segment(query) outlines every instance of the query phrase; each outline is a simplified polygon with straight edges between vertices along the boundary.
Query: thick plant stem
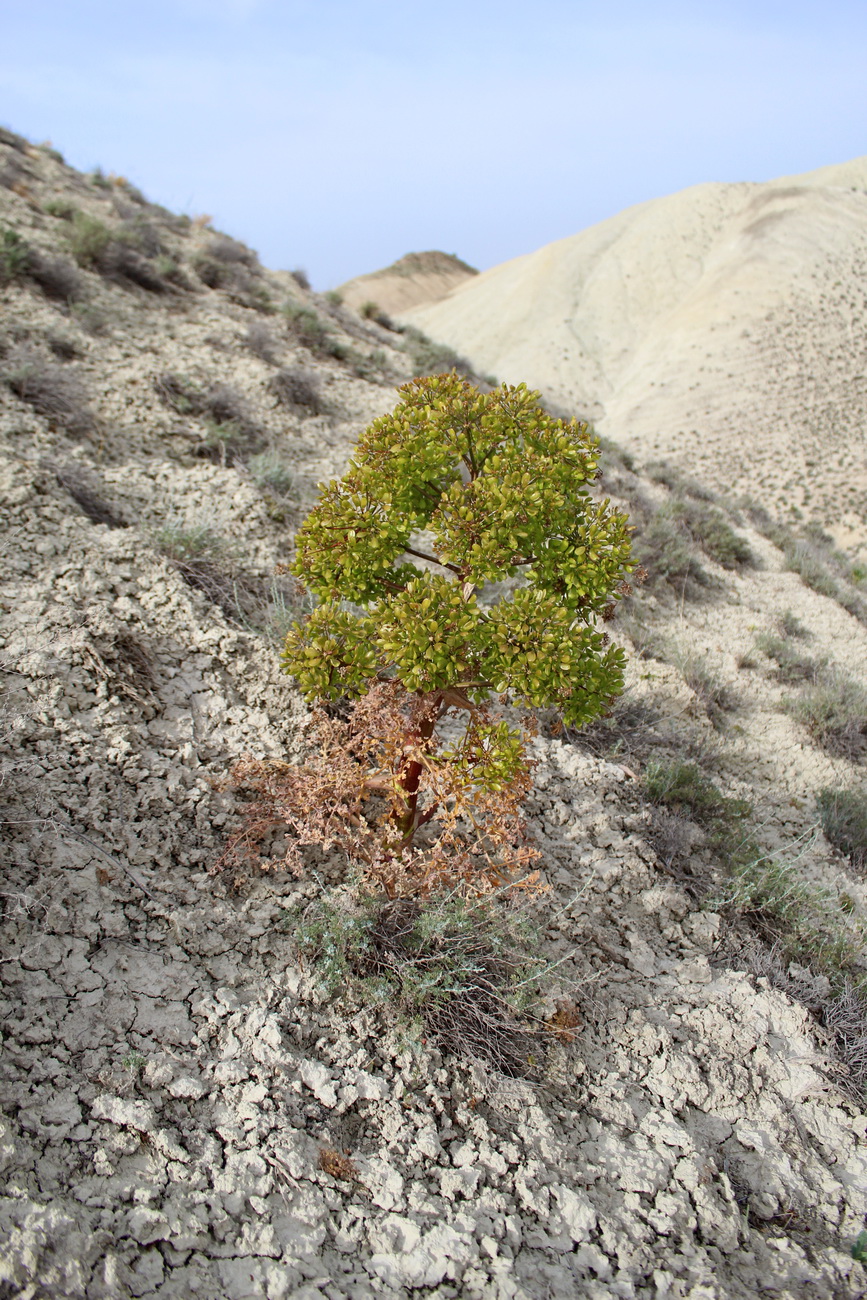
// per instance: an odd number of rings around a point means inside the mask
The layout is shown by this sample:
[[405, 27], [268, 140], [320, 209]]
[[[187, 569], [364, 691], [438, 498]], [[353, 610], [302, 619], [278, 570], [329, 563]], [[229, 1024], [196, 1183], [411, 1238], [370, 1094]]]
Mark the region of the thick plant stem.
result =
[[[398, 826], [403, 837], [403, 844], [409, 848], [419, 824], [418, 811], [419, 788], [424, 765], [419, 759], [410, 759], [400, 780], [400, 785], [405, 799], [406, 811], [398, 820]], [[433, 735], [439, 711], [433, 712], [422, 721], [419, 730], [420, 739], [424, 747]]]

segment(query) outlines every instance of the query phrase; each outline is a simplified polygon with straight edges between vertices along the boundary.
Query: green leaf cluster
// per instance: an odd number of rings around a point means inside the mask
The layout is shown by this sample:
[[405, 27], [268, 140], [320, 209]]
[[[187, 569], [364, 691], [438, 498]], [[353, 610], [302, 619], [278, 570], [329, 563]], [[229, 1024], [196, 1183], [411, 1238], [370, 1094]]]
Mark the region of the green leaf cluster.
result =
[[[322, 602], [309, 621], [291, 629], [283, 662], [310, 699], [361, 694], [377, 675], [395, 676], [411, 692], [458, 690], [476, 701], [495, 691], [535, 706], [556, 705], [570, 724], [580, 725], [597, 715], [622, 687], [623, 655], [593, 628], [599, 616], [608, 613], [630, 569], [630, 531], [626, 517], [590, 494], [598, 465], [598, 442], [586, 425], [552, 418], [525, 385], [503, 385], [484, 395], [455, 373], [412, 381], [400, 389], [400, 404], [365, 430], [344, 477], [327, 485], [299, 533], [294, 571]], [[486, 599], [486, 584], [505, 582], [507, 591], [492, 603]]]

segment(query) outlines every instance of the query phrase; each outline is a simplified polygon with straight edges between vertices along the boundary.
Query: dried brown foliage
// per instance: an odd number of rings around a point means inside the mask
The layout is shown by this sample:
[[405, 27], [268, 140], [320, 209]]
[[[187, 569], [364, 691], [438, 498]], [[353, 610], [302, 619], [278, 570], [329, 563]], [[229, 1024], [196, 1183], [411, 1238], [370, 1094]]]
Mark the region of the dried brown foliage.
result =
[[[256, 797], [245, 808], [243, 828], [232, 837], [217, 866], [243, 873], [252, 866], [302, 872], [302, 848], [338, 849], [390, 898], [462, 886], [481, 893], [507, 884], [534, 885], [537, 874], [526, 871], [540, 853], [527, 843], [521, 805], [531, 786], [531, 764], [525, 760], [516, 777], [500, 790], [486, 789], [473, 774], [472, 751], [485, 745], [483, 731], [492, 722], [489, 708], [472, 705], [454, 691], [411, 695], [395, 681], [378, 682], [340, 718], [318, 709], [312, 716], [308, 736], [310, 756], [301, 764], [245, 756], [232, 770], [231, 785], [251, 791]], [[434, 723], [455, 708], [469, 712], [467, 727], [460, 744], [444, 749], [434, 732]], [[267, 837], [280, 828], [291, 831], [290, 845], [281, 859], [264, 860], [260, 849]]]
[[330, 1147], [321, 1147], [319, 1155], [319, 1165], [322, 1170], [333, 1178], [344, 1181], [352, 1181], [358, 1179], [358, 1171], [356, 1165], [349, 1157]]

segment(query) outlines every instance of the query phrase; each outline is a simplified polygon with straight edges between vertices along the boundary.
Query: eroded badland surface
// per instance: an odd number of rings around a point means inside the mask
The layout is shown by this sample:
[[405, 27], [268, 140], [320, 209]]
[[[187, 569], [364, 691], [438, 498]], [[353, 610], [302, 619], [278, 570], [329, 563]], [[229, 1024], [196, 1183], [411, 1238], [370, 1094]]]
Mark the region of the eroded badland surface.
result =
[[[864, 878], [817, 831], [815, 791], [861, 780], [857, 742], [846, 757], [828, 754], [781, 705], [801, 687], [782, 684], [754, 642], [795, 611], [811, 655], [860, 680], [867, 642], [856, 589], [839, 578], [852, 610], [808, 587], [744, 514], [734, 523], [753, 560], [728, 570], [704, 555], [698, 600], [680, 583], [651, 582], [612, 627], [631, 655], [625, 708], [591, 737], [539, 735], [531, 824], [550, 891], [534, 903], [550, 972], [547, 1014], [568, 997], [580, 1022], [551, 1040], [534, 1081], [514, 1080], [405, 1036], [382, 1009], [325, 1000], [297, 954], [285, 911], [341, 883], [341, 862], [324, 860], [302, 880], [268, 873], [238, 884], [212, 872], [238, 811], [220, 781], [240, 754], [295, 756], [306, 710], [278, 664], [279, 632], [295, 596], [279, 574], [316, 481], [342, 470], [356, 436], [412, 371], [403, 338], [260, 268], [248, 249], [150, 206], [122, 183], [81, 177], [45, 150], [12, 138], [1, 145], [0, 222], [31, 249], [2, 288], [0, 436], [4, 537], [0, 631], [3, 677], [2, 1057], [0, 1061], [0, 1296], [202, 1298], [434, 1297], [743, 1300], [862, 1296], [866, 1273], [851, 1251], [867, 1214], [867, 1152], [857, 1076], [825, 1014], [833, 994], [820, 962], [778, 958], [747, 920], [716, 904], [726, 878], [707, 835], [686, 817], [665, 850], [644, 792], [647, 764], [695, 759], [727, 794], [752, 800], [757, 838], [846, 902], [846, 923], [864, 914]], [[611, 452], [605, 489], [634, 509], [642, 528], [672, 506], [673, 490], [632, 470]], [[89, 227], [71, 208], [102, 222], [115, 237], [74, 274], [56, 262]], [[355, 1174], [342, 1181], [321, 1167], [323, 1148], [347, 1155]], [[693, 669], [717, 685], [714, 704]]]
[[602, 431], [648, 460], [658, 456], [674, 461], [720, 490], [751, 494], [775, 512], [824, 523], [843, 546], [864, 545], [867, 494], [867, 157], [764, 184], [706, 184], [634, 207], [590, 229], [492, 269], [452, 290], [445, 299], [407, 311], [406, 319], [468, 356], [476, 367], [513, 383], [523, 379], [568, 409], [584, 411]]

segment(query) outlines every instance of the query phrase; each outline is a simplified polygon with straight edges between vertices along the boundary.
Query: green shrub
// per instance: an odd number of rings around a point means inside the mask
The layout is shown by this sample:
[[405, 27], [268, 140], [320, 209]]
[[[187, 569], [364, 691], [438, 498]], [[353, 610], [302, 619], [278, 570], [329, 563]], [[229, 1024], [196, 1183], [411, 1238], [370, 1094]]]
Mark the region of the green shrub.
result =
[[72, 228], [69, 238], [70, 247], [76, 261], [83, 267], [90, 269], [99, 269], [105, 258], [108, 250], [115, 238], [113, 232], [99, 219], [80, 211], [75, 211], [72, 221]]
[[827, 670], [799, 696], [788, 699], [785, 703], [788, 712], [805, 726], [814, 740], [830, 754], [857, 762], [862, 760], [867, 752], [867, 690], [857, 681], [838, 670]]
[[742, 822], [751, 812], [751, 806], [747, 801], [725, 797], [696, 764], [679, 761], [651, 761], [644, 772], [644, 785], [648, 799], [654, 804], [687, 816], [703, 827], [726, 833], [736, 832]]
[[454, 893], [422, 903], [409, 899], [386, 900], [362, 893], [352, 904], [338, 897], [315, 900], [302, 915], [289, 919], [300, 952], [326, 994], [352, 996], [364, 1005], [382, 1007], [416, 1041], [423, 1036], [445, 1052], [485, 1062], [507, 1076], [522, 1077], [539, 1074], [534, 1067], [545, 1049], [539, 1021], [528, 1023], [527, 1014], [538, 1003], [543, 967], [531, 953], [538, 950], [538, 939], [524, 917], [514, 911], [504, 914], [484, 900], [467, 901]]
[[[344, 478], [328, 485], [297, 536], [297, 557], [292, 570], [323, 602], [287, 639], [284, 663], [309, 698], [363, 697], [385, 675], [395, 695], [377, 694], [376, 710], [383, 716], [374, 746], [379, 763], [387, 752], [404, 755], [383, 788], [389, 792], [391, 839], [382, 850], [399, 876], [419, 828], [448, 806], [452, 848], [475, 796], [509, 799], [508, 820], [529, 780], [523, 735], [491, 716], [485, 706], [492, 692], [532, 706], [555, 706], [569, 725], [582, 725], [603, 711], [622, 687], [623, 652], [593, 627], [597, 618], [610, 613], [630, 564], [627, 518], [593, 499], [588, 488], [597, 475], [597, 445], [586, 426], [554, 420], [537, 405], [537, 394], [505, 386], [486, 396], [453, 374], [406, 384], [396, 411], [375, 421], [363, 435]], [[463, 737], [435, 758], [437, 721], [451, 710], [469, 715]], [[482, 600], [484, 586], [509, 581], [492, 604]], [[464, 836], [459, 856], [468, 872], [474, 858]], [[419, 801], [428, 789], [434, 793], [427, 813]]]
[[58, 198], [46, 200], [42, 206], [43, 210], [46, 214], [62, 220], [72, 220], [76, 209], [68, 200]]
[[5, 283], [24, 277], [27, 273], [30, 263], [30, 248], [24, 239], [14, 230], [6, 227], [0, 236], [0, 284]]
[[867, 864], [867, 788], [845, 789], [826, 787], [818, 792], [816, 799], [823, 831], [829, 842], [840, 852], [849, 858], [855, 868], [864, 869]]
[[[589, 627], [617, 595], [630, 557], [626, 517], [593, 501], [586, 487], [597, 474], [596, 445], [585, 426], [564, 424], [546, 415], [525, 387], [499, 389], [487, 399], [454, 374], [404, 385], [396, 411], [375, 421], [362, 437], [345, 478], [331, 483], [298, 535], [294, 572], [327, 602], [287, 649], [286, 663], [309, 695], [333, 698], [348, 691], [357, 694], [387, 665], [410, 691], [462, 690], [481, 700], [491, 692], [510, 692], [532, 705], [562, 704], [566, 721], [574, 726], [592, 718], [620, 690], [623, 655]], [[486, 613], [479, 608], [476, 593], [485, 584], [521, 574], [525, 583]], [[412, 539], [427, 529], [434, 535], [421, 551]], [[349, 600], [363, 612], [349, 617], [341, 602]]]

